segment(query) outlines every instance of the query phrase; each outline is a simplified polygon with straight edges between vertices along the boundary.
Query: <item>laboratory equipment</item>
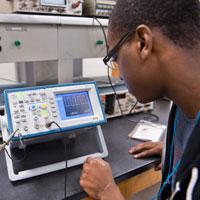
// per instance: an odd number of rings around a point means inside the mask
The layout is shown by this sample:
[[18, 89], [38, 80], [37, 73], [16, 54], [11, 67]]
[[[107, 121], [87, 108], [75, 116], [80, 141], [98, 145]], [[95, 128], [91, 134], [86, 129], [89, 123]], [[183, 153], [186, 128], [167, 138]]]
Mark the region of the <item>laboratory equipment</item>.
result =
[[89, 16], [94, 16], [109, 17], [116, 3], [116, 0], [85, 0], [83, 4], [83, 9], [84, 15]]
[[[154, 108], [154, 102], [151, 102], [143, 104], [138, 102], [137, 101], [136, 97], [131, 94], [128, 90], [123, 80], [120, 79], [115, 77], [111, 77], [111, 81], [116, 93], [116, 95], [113, 90], [113, 89], [110, 84], [109, 80], [107, 76], [98, 76], [100, 77], [74, 79], [77, 81], [86, 80], [95, 80], [99, 89], [100, 96], [102, 101], [104, 110], [106, 115], [106, 118], [110, 118], [117, 117], [124, 115], [137, 113], [141, 112], [152, 111]], [[119, 106], [120, 103], [120, 108]]]
[[82, 0], [13, 0], [9, 1], [5, 0], [2, 0], [0, 4], [0, 11], [2, 12], [13, 13], [11, 12], [18, 13], [29, 13], [48, 14], [52, 14], [71, 15], [82, 15]]
[[[6, 149], [10, 155], [17, 152], [22, 142], [25, 145], [35, 148], [33, 145], [59, 139], [71, 134], [71, 132], [77, 129], [83, 130], [82, 129], [90, 127], [97, 127], [97, 131], [96, 136], [98, 136], [98, 144], [100, 151], [91, 153], [87, 155], [83, 155], [74, 158], [67, 161], [69, 167], [82, 164], [88, 156], [94, 156], [107, 157], [108, 152], [100, 125], [106, 122], [106, 119], [102, 108], [100, 99], [95, 82], [87, 82], [83, 83], [77, 83], [53, 85], [12, 89], [6, 90], [4, 94], [6, 110], [6, 116], [1, 118], [1, 124], [2, 134], [4, 141], [10, 140], [10, 135], [16, 132]], [[16, 166], [6, 153], [6, 161], [10, 180], [13, 181], [19, 180], [62, 169], [65, 167], [64, 160], [56, 163], [45, 164], [45, 166], [40, 166], [33, 169], [29, 167], [28, 169], [21, 171], [19, 169], [19, 162]], [[43, 149], [40, 145], [39, 150]]]
[[[102, 92], [101, 97], [105, 110], [106, 116], [107, 118], [111, 118], [120, 116], [125, 115], [142, 112], [149, 111], [150, 111], [154, 109], [154, 103], [152, 102], [144, 104], [138, 102], [137, 103], [137, 99], [125, 89], [124, 91], [117, 91], [117, 92], [116, 96], [113, 92], [107, 93], [103, 93]], [[120, 108], [119, 106], [120, 103]], [[118, 102], [119, 100], [119, 104]], [[121, 111], [120, 109], [121, 107]]]
[[[73, 82], [74, 74], [76, 69], [82, 69], [82, 59], [85, 58], [102, 57], [106, 54], [106, 50], [103, 33], [98, 23], [94, 19], [88, 18], [67, 16], [38, 15], [18, 14], [0, 14], [0, 63], [16, 63], [17, 79], [18, 81], [27, 83], [30, 86]], [[98, 19], [106, 27], [108, 23], [108, 19]]]
[[[53, 134], [56, 132], [60, 132], [59, 127], [64, 131], [71, 130], [77, 128], [82, 128], [88, 126], [94, 125], [98, 125], [105, 122], [105, 118], [102, 110], [99, 98], [97, 93], [95, 83], [80, 83], [78, 84], [74, 84], [50, 86], [44, 86], [29, 88], [15, 89], [5, 90], [5, 99], [6, 113], [8, 117], [8, 129], [10, 133], [18, 129], [19, 129], [18, 134], [13, 138], [14, 140], [18, 139], [20, 133], [22, 138], [30, 138], [37, 137], [42, 135], [46, 135]], [[55, 122], [60, 126], [52, 125], [51, 127], [47, 127], [47, 123], [52, 123], [50, 122]]]

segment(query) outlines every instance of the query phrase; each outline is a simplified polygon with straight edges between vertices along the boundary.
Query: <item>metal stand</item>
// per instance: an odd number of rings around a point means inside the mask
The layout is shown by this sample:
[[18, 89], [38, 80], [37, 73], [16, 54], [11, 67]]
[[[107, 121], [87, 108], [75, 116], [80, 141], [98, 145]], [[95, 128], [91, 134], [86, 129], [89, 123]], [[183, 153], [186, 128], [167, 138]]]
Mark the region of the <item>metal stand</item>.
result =
[[[29, 170], [21, 171], [17, 174], [14, 173], [13, 165], [13, 161], [9, 158], [7, 154], [5, 153], [7, 167], [9, 179], [14, 182], [15, 181], [17, 181], [45, 174], [63, 169], [65, 168], [65, 161], [59, 162], [52, 164], [36, 168], [31, 169]], [[103, 151], [102, 152], [98, 152], [68, 160], [67, 163], [68, 167], [70, 167], [82, 164], [85, 162], [86, 158], [91, 157], [99, 157], [103, 158], [108, 156], [108, 152], [107, 148], [103, 134], [101, 127], [102, 126], [97, 126], [97, 132], [99, 148]], [[3, 140], [7, 140], [8, 136], [7, 125], [7, 119], [4, 115], [2, 118], [1, 116], [1, 125]], [[10, 147], [8, 146], [6, 146], [6, 148], [9, 154], [11, 155]]]

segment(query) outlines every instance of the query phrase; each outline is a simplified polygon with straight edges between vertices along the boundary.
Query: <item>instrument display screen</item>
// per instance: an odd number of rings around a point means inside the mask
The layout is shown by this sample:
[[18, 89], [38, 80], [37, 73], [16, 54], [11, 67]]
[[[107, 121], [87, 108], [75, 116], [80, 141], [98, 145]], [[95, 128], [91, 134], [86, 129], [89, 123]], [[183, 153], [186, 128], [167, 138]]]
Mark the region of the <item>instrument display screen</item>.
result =
[[60, 113], [61, 120], [67, 120], [76, 118], [80, 118], [94, 115], [91, 104], [89, 96], [88, 91], [84, 91], [82, 92], [78, 92], [62, 94], [57, 94], [56, 97]]
[[47, 5], [58, 6], [56, 5], [61, 6], [65, 6], [66, 4], [66, 0], [41, 0], [41, 4], [43, 5]]

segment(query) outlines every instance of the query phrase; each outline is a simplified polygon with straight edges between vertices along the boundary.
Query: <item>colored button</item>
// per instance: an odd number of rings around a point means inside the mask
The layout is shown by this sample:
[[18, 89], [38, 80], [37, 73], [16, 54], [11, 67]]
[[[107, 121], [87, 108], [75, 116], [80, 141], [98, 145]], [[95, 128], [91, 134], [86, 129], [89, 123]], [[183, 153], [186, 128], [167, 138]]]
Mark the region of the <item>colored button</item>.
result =
[[20, 40], [16, 40], [14, 43], [16, 47], [20, 47], [21, 45], [21, 41]]
[[46, 120], [49, 116], [49, 114], [47, 110], [43, 110], [42, 113], [42, 115]]
[[47, 104], [41, 104], [40, 108], [41, 106], [41, 110], [42, 108], [43, 110], [47, 109]]
[[35, 111], [37, 108], [37, 106], [35, 105], [31, 105], [30, 108], [31, 111]]
[[97, 40], [96, 43], [96, 45], [103, 45], [104, 43], [104, 41], [102, 40]]

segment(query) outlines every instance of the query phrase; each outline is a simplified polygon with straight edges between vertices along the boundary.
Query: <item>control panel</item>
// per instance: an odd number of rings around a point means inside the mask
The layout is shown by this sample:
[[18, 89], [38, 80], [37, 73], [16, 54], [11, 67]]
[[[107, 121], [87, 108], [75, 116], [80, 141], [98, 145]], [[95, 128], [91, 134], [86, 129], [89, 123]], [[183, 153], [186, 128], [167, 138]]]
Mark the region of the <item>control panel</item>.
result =
[[72, 15], [82, 15], [82, 0], [10, 0], [12, 1], [1, 0], [4, 1], [0, 3], [1, 7], [1, 10], [5, 12], [17, 12], [36, 13], [53, 14]]
[[112, 10], [116, 4], [116, 1], [118, 0], [84, 0], [83, 8], [84, 12], [84, 15], [89, 16], [96, 16], [109, 17], [112, 11]]
[[89, 82], [85, 83], [65, 84], [60, 85], [44, 86], [26, 88], [18, 89], [13, 89], [5, 90], [4, 95], [6, 108], [6, 112], [8, 120], [8, 124], [9, 134], [17, 130], [13, 140], [19, 140], [19, 137], [26, 139], [60, 132], [85, 127], [98, 125], [106, 122], [105, 116], [102, 110], [101, 102], [99, 96], [95, 82]]

